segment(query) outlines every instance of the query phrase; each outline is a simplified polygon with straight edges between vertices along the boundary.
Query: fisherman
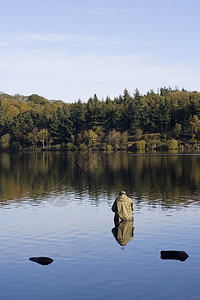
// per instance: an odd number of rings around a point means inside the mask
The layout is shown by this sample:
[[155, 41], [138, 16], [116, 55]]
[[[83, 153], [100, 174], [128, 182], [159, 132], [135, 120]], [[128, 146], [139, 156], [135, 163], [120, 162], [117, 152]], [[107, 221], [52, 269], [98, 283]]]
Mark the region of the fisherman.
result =
[[119, 225], [120, 222], [125, 221], [133, 220], [133, 215], [134, 205], [132, 199], [128, 198], [125, 191], [121, 191], [118, 196], [114, 202], [112, 206], [112, 210], [115, 214], [114, 219], [115, 225]]

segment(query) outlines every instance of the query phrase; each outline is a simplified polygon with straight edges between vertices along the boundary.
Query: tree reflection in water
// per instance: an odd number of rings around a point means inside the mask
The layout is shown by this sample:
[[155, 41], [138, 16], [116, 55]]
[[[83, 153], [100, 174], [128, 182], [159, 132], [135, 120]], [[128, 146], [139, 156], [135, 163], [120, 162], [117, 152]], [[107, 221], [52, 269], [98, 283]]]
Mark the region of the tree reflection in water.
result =
[[107, 201], [110, 206], [117, 190], [125, 189], [130, 196], [135, 199], [134, 202], [138, 210], [145, 200], [148, 206], [161, 205], [162, 209], [176, 208], [181, 204], [186, 206], [194, 202], [199, 205], [200, 201], [200, 155], [156, 154], [137, 154], [117, 153], [89, 152], [39, 152], [37, 153], [0, 153], [0, 205], [8, 205], [13, 202], [20, 202], [29, 199], [31, 204], [36, 205], [48, 197], [55, 204], [59, 205], [60, 195], [63, 195], [62, 201], [61, 205], [67, 205], [71, 199], [77, 199], [82, 200], [87, 193], [92, 200], [97, 206], [100, 201]]

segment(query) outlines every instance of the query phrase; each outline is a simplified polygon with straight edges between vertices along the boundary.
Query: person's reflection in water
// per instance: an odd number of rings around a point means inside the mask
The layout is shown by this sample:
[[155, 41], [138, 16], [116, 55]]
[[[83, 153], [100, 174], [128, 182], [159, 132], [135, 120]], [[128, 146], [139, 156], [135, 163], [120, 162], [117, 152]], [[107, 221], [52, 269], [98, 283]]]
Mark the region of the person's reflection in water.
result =
[[125, 191], [121, 191], [118, 196], [114, 202], [112, 206], [112, 210], [115, 214], [114, 218], [115, 228], [111, 229], [114, 236], [118, 242], [121, 246], [125, 246], [132, 238], [134, 234], [133, 221], [133, 213], [134, 207], [132, 199], [128, 198]]
[[[112, 232], [115, 238], [119, 244], [120, 245], [124, 247], [125, 247], [128, 242], [133, 239], [134, 233], [133, 220], [128, 220], [130, 221], [122, 221], [119, 223], [115, 224], [115, 226], [112, 230]], [[123, 247], [122, 249], [124, 249]]]

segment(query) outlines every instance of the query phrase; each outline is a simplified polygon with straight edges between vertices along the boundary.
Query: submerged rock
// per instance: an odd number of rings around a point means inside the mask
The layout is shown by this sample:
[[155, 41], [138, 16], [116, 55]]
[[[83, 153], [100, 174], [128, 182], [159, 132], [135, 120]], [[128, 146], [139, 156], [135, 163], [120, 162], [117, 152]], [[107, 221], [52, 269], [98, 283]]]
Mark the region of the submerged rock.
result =
[[161, 259], [172, 259], [177, 260], [184, 261], [190, 256], [184, 251], [176, 251], [172, 250], [174, 251], [161, 251]]
[[40, 264], [43, 265], [47, 265], [51, 264], [54, 260], [52, 258], [46, 257], [30, 257], [29, 260]]

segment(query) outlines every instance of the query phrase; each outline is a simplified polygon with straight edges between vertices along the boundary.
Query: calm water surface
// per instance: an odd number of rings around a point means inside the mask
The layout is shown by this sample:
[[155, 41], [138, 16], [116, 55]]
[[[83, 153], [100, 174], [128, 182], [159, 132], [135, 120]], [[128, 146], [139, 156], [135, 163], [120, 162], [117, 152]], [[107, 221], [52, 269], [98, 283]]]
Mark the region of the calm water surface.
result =
[[[144, 299], [200, 299], [200, 227], [200, 155], [156, 154], [114, 154], [92, 153], [88, 154], [72, 153], [27, 153], [15, 154], [1, 153], [0, 159], [0, 299]], [[126, 190], [135, 203], [134, 224], [126, 224], [118, 229], [114, 228], [113, 215], [111, 208], [112, 204], [119, 190]], [[183, 262], [176, 260], [161, 260], [160, 250], [184, 250], [190, 257]], [[30, 257], [39, 257], [41, 256], [49, 257], [55, 260], [51, 264], [44, 266], [29, 260]]]

